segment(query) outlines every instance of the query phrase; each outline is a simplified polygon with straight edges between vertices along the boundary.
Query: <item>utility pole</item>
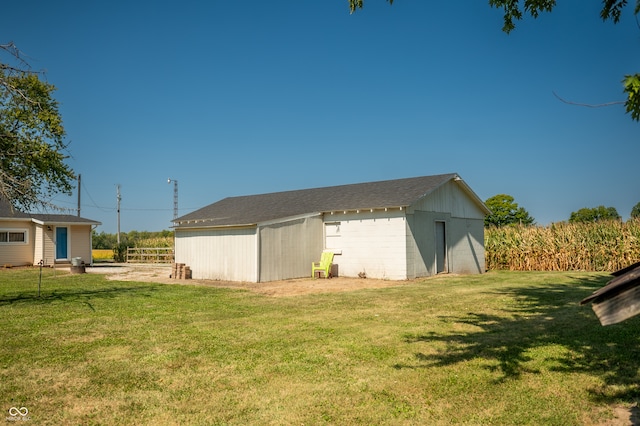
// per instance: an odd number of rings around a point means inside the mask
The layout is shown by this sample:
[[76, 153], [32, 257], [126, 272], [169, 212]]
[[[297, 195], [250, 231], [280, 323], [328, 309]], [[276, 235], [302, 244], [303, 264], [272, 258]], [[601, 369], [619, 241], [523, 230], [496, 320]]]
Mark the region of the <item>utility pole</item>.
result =
[[173, 219], [175, 220], [178, 216], [178, 182], [177, 180], [173, 180], [169, 178], [167, 182], [169, 185], [172, 181], [174, 184], [174, 196]]
[[78, 185], [77, 204], [77, 216], [80, 217], [81, 213], [81, 174], [78, 174]]
[[117, 244], [120, 245], [120, 205], [121, 199], [120, 190], [120, 186], [118, 183], [117, 188]]

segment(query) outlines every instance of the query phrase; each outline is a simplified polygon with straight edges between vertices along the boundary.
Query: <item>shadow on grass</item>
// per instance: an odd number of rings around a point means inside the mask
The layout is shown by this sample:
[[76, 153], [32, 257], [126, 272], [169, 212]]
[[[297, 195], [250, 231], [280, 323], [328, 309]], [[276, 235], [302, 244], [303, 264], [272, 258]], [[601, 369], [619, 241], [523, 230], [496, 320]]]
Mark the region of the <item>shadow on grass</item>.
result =
[[104, 287], [93, 289], [82, 288], [48, 289], [39, 296], [32, 291], [25, 293], [20, 293], [12, 295], [0, 296], [0, 307], [8, 305], [23, 304], [50, 304], [58, 302], [75, 303], [81, 303], [86, 305], [90, 309], [96, 311], [90, 301], [100, 299], [112, 299], [124, 296], [147, 296], [157, 290], [157, 286], [151, 285], [142, 285], [140, 286], [117, 286], [105, 288]]
[[[523, 287], [506, 287], [494, 295], [510, 301], [498, 315], [471, 312], [460, 316], [441, 316], [441, 321], [473, 325], [473, 331], [446, 333], [432, 332], [404, 336], [407, 343], [432, 342], [444, 343], [448, 348], [436, 354], [415, 352], [415, 363], [397, 364], [395, 368], [416, 368], [451, 365], [480, 358], [488, 361], [488, 369], [501, 372], [499, 381], [518, 379], [522, 373], [538, 373], [530, 366], [531, 354], [535, 352], [536, 359], [544, 358], [544, 363], [550, 371], [581, 372], [600, 377], [604, 385], [590, 391], [594, 399], [608, 402], [633, 401], [640, 397], [640, 377], [638, 363], [640, 356], [640, 317], [632, 318], [622, 323], [605, 327], [601, 326], [590, 306], [580, 306], [579, 301], [604, 285], [611, 277], [604, 276], [589, 279], [579, 278], [568, 284], [552, 284]], [[545, 351], [549, 346], [557, 349]]]

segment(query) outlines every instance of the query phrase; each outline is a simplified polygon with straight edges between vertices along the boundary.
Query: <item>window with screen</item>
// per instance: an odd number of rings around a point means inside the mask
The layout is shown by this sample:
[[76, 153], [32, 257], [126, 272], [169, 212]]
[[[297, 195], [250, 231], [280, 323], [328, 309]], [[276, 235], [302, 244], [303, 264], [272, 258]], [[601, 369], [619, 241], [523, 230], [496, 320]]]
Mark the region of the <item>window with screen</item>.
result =
[[27, 244], [27, 230], [14, 230], [16, 229], [9, 230], [5, 229], [5, 230], [0, 229], [0, 244]]

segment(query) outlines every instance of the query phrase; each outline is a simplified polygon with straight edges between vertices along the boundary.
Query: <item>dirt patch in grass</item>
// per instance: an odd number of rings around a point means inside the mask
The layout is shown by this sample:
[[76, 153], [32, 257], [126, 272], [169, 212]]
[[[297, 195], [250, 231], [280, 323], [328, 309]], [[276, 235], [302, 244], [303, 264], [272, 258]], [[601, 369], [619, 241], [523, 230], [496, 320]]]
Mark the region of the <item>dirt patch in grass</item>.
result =
[[197, 285], [215, 287], [243, 289], [270, 296], [281, 297], [318, 293], [341, 292], [363, 289], [402, 286], [414, 282], [410, 280], [399, 281], [364, 278], [341, 277], [326, 279], [315, 279], [307, 278], [284, 280], [260, 283], [237, 282], [213, 280], [199, 280], [195, 279], [181, 280], [170, 278], [171, 266], [164, 264], [160, 265], [154, 264], [97, 264], [93, 266], [86, 266], [87, 273], [94, 273], [105, 274], [107, 279], [123, 281], [154, 282], [168, 284]]
[[614, 412], [614, 418], [611, 422], [605, 423], [609, 426], [615, 426], [640, 425], [640, 408], [638, 408], [637, 404], [635, 404], [629, 408], [622, 406], [616, 406], [613, 408]]

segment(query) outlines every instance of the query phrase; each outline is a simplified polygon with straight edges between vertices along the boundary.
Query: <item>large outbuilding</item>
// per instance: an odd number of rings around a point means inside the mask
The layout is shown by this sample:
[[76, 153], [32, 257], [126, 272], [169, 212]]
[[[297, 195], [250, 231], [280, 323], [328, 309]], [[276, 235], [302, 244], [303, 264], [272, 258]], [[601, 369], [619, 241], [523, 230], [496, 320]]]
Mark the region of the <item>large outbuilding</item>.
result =
[[25, 213], [11, 208], [7, 202], [0, 200], [0, 266], [18, 266], [42, 264], [46, 266], [53, 266], [57, 264], [71, 264], [73, 258], [79, 258], [86, 263], [92, 263], [92, 228], [101, 224], [99, 222], [76, 216], [65, 214], [37, 214]]
[[311, 263], [319, 260], [323, 251], [333, 251], [338, 274], [344, 276], [401, 280], [447, 273], [475, 274], [484, 272], [484, 216], [490, 212], [483, 202], [456, 173], [446, 174], [227, 198], [175, 219], [175, 260], [191, 268], [193, 278], [253, 282], [262, 282], [311, 276]]

